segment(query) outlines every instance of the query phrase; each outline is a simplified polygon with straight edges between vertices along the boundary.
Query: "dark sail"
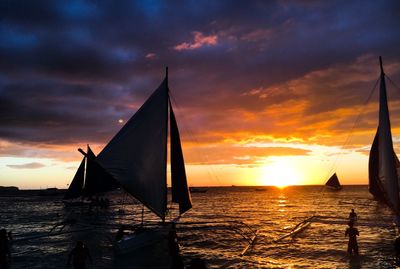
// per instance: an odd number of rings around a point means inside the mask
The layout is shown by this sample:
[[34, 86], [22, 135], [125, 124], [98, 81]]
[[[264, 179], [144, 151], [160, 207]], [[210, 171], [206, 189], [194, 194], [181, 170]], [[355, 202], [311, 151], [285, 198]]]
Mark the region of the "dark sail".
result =
[[377, 131], [370, 151], [369, 160], [369, 192], [373, 195], [375, 199], [382, 201], [385, 201], [385, 196], [383, 187], [379, 179], [379, 157], [378, 136], [378, 131]]
[[174, 113], [170, 102], [170, 123], [171, 155], [171, 172], [172, 194], [172, 201], [179, 204], [179, 211], [181, 215], [192, 207], [191, 198], [187, 183], [184, 161], [181, 144], [179, 132], [177, 124]]
[[82, 160], [80, 165], [68, 189], [65, 194], [64, 199], [72, 199], [77, 198], [81, 196], [83, 191], [84, 178], [85, 168], [85, 161], [86, 157], [85, 156]]
[[389, 111], [388, 106], [385, 78], [381, 57], [380, 59], [381, 75], [380, 74], [379, 112], [378, 137], [377, 135], [378, 145], [379, 167], [379, 182], [382, 186], [387, 204], [396, 214], [400, 213], [399, 189], [396, 162], [394, 155]]
[[340, 189], [341, 187], [340, 183], [336, 174], [335, 172], [329, 179], [326, 183], [325, 185], [336, 189]]
[[165, 219], [165, 215], [167, 208], [167, 144], [168, 96], [167, 81], [165, 80], [158, 88], [113, 138], [99, 154], [97, 158], [98, 163], [108, 171], [121, 185], [125, 190], [141, 202], [159, 216], [160, 218]]
[[[104, 148], [95, 160], [120, 183], [121, 187], [160, 217], [164, 222], [167, 210], [167, 152], [168, 130], [168, 110], [170, 106], [168, 90], [168, 74], [161, 84], [146, 101]], [[183, 157], [178, 128], [172, 108], [170, 108], [171, 150], [171, 172], [173, 195], [173, 201], [179, 203], [181, 214], [191, 208], [191, 200], [187, 184]]]
[[115, 179], [111, 175], [106, 172], [104, 168], [99, 165], [96, 161], [96, 156], [88, 145], [87, 153], [87, 157], [86, 174], [84, 189], [84, 196], [88, 197], [94, 195], [111, 191], [117, 188], [118, 185]]

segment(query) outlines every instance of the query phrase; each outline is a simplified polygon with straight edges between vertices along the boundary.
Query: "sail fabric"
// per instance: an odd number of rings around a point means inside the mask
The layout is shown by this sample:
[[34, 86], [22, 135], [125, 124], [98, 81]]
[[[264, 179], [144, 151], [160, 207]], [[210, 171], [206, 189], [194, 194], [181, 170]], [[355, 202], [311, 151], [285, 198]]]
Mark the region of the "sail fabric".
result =
[[65, 194], [64, 199], [72, 199], [80, 197], [82, 194], [84, 181], [85, 167], [85, 163], [86, 157], [84, 157], [81, 162], [79, 167], [69, 187]]
[[171, 170], [172, 198], [172, 202], [179, 203], [179, 211], [181, 215], [192, 207], [190, 192], [188, 187], [182, 150], [180, 138], [179, 131], [174, 113], [170, 103], [170, 125], [171, 161]]
[[118, 187], [116, 180], [102, 167], [97, 163], [95, 154], [88, 145], [87, 153], [87, 157], [86, 174], [84, 188], [83, 192], [84, 196], [88, 197], [100, 194], [114, 190]]
[[162, 83], [142, 106], [112, 139], [99, 154], [96, 161], [103, 167], [120, 183], [123, 188], [164, 220], [167, 207], [167, 180], [166, 173], [167, 151], [167, 132], [168, 110], [168, 91], [166, 79]]
[[339, 189], [341, 186], [337, 176], [335, 172], [329, 179], [326, 183], [325, 185], [328, 186]]
[[369, 157], [369, 191], [377, 200], [384, 201], [386, 200], [384, 190], [384, 188], [379, 178], [379, 157], [378, 136], [378, 129], [377, 132], [374, 138]]
[[398, 214], [400, 213], [398, 178], [396, 167], [396, 160], [393, 155], [393, 145], [391, 131], [389, 112], [388, 108], [385, 82], [383, 70], [381, 73], [380, 88], [379, 117], [378, 136], [379, 178], [384, 190], [386, 202], [391, 209]]

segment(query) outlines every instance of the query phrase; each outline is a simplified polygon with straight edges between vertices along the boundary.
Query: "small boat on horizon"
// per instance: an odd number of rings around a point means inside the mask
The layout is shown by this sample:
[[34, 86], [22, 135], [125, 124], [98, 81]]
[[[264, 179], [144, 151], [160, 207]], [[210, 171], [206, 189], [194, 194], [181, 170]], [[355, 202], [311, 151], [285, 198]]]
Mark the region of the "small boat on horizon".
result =
[[338, 191], [342, 189], [342, 187], [340, 183], [336, 173], [334, 173], [328, 180], [325, 184], [325, 187], [327, 187], [327, 189], [335, 191]]
[[206, 187], [190, 187], [189, 189], [191, 193], [206, 193], [208, 190], [208, 188]]
[[262, 192], [264, 191], [268, 191], [267, 190], [266, 188], [256, 188], [253, 190]]

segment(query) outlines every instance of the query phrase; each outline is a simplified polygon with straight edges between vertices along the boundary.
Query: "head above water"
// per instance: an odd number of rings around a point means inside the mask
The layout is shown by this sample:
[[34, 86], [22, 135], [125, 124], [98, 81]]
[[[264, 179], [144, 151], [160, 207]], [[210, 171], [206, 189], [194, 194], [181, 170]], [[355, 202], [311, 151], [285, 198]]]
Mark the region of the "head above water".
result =
[[354, 214], [354, 209], [352, 209], [351, 210]]
[[354, 225], [354, 224], [351, 220], [348, 224], [348, 225], [351, 229]]

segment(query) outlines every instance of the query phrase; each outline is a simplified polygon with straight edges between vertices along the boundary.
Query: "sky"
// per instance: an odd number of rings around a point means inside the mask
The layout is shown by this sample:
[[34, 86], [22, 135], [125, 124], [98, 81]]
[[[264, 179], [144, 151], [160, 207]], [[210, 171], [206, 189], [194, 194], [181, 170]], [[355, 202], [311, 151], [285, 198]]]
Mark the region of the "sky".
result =
[[385, 72], [390, 79], [387, 83], [395, 151], [400, 152], [400, 1], [117, 1], [34, 1], [2, 0], [0, 7], [0, 186], [17, 186], [25, 189], [55, 187], [67, 188], [83, 156], [76, 150], [90, 144], [96, 154], [100, 151], [164, 79], [165, 67], [169, 66], [169, 84], [181, 136], [189, 186], [323, 184], [334, 171], [343, 184], [368, 184], [368, 154], [377, 127], [378, 101], [379, 54], [383, 57]]

